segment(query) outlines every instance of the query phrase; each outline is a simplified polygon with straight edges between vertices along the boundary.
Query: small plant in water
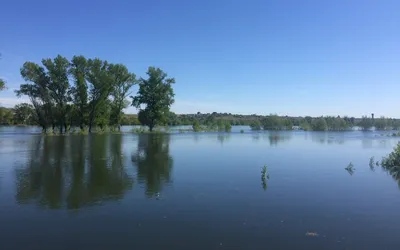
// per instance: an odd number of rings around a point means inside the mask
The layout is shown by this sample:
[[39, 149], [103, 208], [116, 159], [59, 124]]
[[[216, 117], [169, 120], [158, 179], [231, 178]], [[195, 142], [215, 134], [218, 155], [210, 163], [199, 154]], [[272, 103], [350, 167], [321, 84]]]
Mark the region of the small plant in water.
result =
[[373, 171], [375, 170], [375, 164], [373, 155], [370, 159], [369, 164], [370, 169]]
[[349, 165], [344, 169], [351, 175], [353, 175], [355, 170], [354, 165], [350, 162]]
[[261, 171], [261, 176], [262, 186], [265, 191], [267, 188], [267, 179], [271, 178], [270, 177], [268, 172], [266, 171], [268, 170], [267, 167], [268, 169], [267, 165], [264, 165]]
[[240, 133], [244, 133], [244, 132], [243, 128], [241, 131], [240, 129]]

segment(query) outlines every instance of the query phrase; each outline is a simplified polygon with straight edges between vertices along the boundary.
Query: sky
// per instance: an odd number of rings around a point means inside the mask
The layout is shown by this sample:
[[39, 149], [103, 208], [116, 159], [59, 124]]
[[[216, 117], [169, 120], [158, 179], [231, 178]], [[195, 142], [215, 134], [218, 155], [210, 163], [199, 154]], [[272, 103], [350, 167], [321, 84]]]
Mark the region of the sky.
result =
[[[20, 68], [25, 61], [40, 62], [42, 58], [53, 58], [59, 54], [70, 59], [74, 55], [83, 55], [90, 58], [98, 57], [113, 63], [123, 63], [139, 77], [146, 77], [146, 71], [149, 66], [159, 67], [177, 80], [174, 85], [175, 102], [171, 108], [175, 113], [194, 113], [223, 112], [239, 114], [272, 114], [298, 116], [345, 115], [358, 117], [373, 113], [377, 116], [400, 117], [400, 0], [338, 0], [332, 1], [310, 0], [142, 0], [84, 1], [4, 0], [1, 5], [0, 26], [0, 77], [7, 81], [8, 90], [0, 93], [0, 106], [10, 107], [28, 99], [15, 97], [14, 91], [24, 82], [19, 73]], [[136, 113], [136, 109], [130, 106], [126, 113]]]

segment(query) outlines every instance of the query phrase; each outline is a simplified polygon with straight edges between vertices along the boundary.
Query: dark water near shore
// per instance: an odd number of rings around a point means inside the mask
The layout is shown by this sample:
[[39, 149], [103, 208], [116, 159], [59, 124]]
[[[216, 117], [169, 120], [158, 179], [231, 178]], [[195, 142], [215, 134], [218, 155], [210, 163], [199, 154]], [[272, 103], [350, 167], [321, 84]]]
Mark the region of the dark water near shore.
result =
[[[399, 139], [383, 136], [374, 132], [323, 133], [298, 131], [269, 133], [235, 132], [228, 134], [213, 133], [158, 135], [136, 135], [132, 134], [49, 136], [36, 135], [33, 128], [0, 128], [0, 249], [247, 249], [380, 249], [400, 249], [400, 212], [400, 191], [397, 181], [377, 167], [370, 169], [369, 160], [372, 155], [377, 161], [390, 152]], [[262, 183], [261, 168], [268, 164], [269, 179]], [[351, 175], [344, 169], [351, 161], [356, 171]], [[318, 235], [307, 235], [308, 231]]]

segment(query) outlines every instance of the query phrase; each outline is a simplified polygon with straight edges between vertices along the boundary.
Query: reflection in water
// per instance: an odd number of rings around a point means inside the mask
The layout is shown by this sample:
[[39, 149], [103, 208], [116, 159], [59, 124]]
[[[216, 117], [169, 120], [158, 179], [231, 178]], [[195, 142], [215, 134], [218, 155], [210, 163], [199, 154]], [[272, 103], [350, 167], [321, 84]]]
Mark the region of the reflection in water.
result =
[[311, 139], [314, 143], [315, 142], [322, 144], [326, 144], [325, 143], [329, 145], [334, 144], [344, 144], [345, 140], [344, 134], [342, 133], [337, 133], [331, 134], [328, 132], [313, 132], [315, 133], [310, 133], [311, 135]]
[[166, 134], [143, 134], [138, 136], [138, 142], [137, 151], [132, 154], [132, 162], [136, 165], [139, 182], [146, 184], [146, 194], [150, 197], [158, 195], [161, 190], [164, 183], [170, 182], [171, 170], [173, 166], [173, 160], [169, 153], [169, 149], [170, 135]]
[[123, 164], [122, 145], [122, 135], [93, 135], [89, 136], [41, 136], [37, 137], [33, 140], [31, 152], [26, 165], [16, 170], [16, 199], [18, 203], [35, 203], [41, 206], [56, 209], [65, 207], [69, 209], [76, 209], [95, 204], [103, 201], [121, 199], [124, 195], [126, 191], [132, 188], [133, 178], [127, 174]]
[[225, 141], [228, 141], [230, 137], [230, 135], [228, 134], [218, 134], [217, 138], [220, 144], [223, 145]]
[[291, 139], [291, 136], [286, 133], [273, 133], [269, 134], [268, 139], [271, 147], [272, 146], [277, 146], [279, 142], [280, 143]]

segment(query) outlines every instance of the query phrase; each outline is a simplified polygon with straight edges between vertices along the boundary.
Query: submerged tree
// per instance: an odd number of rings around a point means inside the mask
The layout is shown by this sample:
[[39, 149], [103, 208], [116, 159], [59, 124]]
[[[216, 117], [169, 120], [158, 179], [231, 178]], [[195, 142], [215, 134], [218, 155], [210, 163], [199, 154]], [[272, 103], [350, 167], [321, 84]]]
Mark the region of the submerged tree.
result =
[[166, 123], [171, 105], [174, 103], [174, 94], [172, 86], [175, 82], [175, 78], [167, 78], [167, 74], [160, 69], [159, 68], [149, 67], [147, 74], [149, 79], [139, 79], [139, 89], [137, 95], [132, 98], [132, 105], [139, 109], [140, 109], [138, 114], [139, 120], [142, 124], [148, 126], [150, 131], [157, 125]]
[[60, 133], [62, 133], [63, 127], [65, 133], [67, 129], [67, 121], [66, 119], [68, 111], [69, 111], [67, 103], [71, 100], [69, 90], [69, 68], [70, 64], [68, 60], [62, 56], [58, 55], [55, 59], [46, 59], [42, 60], [42, 64], [44, 65], [47, 70], [48, 82], [47, 89], [48, 87], [50, 97], [54, 102], [54, 111], [57, 124], [58, 124]]
[[26, 82], [25, 84], [21, 84], [19, 89], [15, 91], [16, 95], [19, 97], [25, 95], [29, 98], [35, 110], [36, 116], [37, 118], [36, 123], [42, 127], [43, 132], [46, 132], [48, 126], [52, 124], [53, 130], [55, 126], [55, 120], [53, 114], [53, 103], [48, 88], [49, 83], [50, 85], [50, 80], [43, 67], [42, 67], [35, 63], [31, 62], [25, 62], [20, 71], [23, 78]]
[[95, 59], [89, 59], [88, 62], [87, 80], [89, 85], [89, 92], [88, 96], [89, 104], [88, 103], [89, 115], [88, 120], [89, 132], [91, 132], [97, 115], [99, 114], [99, 108], [103, 106], [111, 92], [113, 88], [113, 78], [110, 72], [110, 67], [113, 67], [107, 61], [103, 61], [97, 58]]
[[116, 64], [111, 67], [111, 74], [113, 78], [113, 88], [111, 94], [113, 100], [111, 104], [111, 112], [110, 121], [111, 125], [118, 127], [118, 130], [120, 130], [121, 121], [122, 117], [122, 110], [127, 107], [130, 103], [125, 99], [131, 94], [130, 90], [132, 86], [136, 83], [136, 78], [135, 74], [130, 73], [124, 65], [120, 64]]
[[74, 56], [71, 62], [70, 72], [74, 81], [74, 85], [71, 89], [72, 101], [74, 105], [74, 109], [73, 110], [74, 114], [73, 116], [76, 120], [81, 130], [83, 130], [84, 126], [87, 121], [88, 101], [88, 88], [86, 80], [87, 75], [88, 65], [86, 58], [83, 56]]

